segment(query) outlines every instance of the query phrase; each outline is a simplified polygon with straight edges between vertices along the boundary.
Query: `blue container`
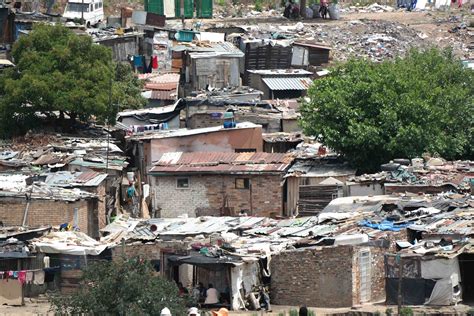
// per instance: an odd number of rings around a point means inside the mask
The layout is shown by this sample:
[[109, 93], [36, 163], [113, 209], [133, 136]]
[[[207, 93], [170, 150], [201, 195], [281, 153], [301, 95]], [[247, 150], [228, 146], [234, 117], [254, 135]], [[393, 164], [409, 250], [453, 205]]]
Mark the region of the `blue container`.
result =
[[236, 123], [232, 121], [225, 121], [223, 125], [225, 129], [226, 128], [234, 128], [236, 127]]
[[193, 31], [184, 30], [180, 30], [176, 33], [175, 38], [178, 41], [187, 42], [191, 42], [193, 41], [195, 32]]

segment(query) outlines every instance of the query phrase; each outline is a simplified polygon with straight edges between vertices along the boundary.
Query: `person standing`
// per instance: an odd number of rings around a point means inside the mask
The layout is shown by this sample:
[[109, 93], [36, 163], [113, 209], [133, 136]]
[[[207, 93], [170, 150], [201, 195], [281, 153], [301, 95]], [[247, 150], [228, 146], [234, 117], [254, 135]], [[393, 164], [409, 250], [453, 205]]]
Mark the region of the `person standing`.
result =
[[307, 316], [309, 315], [308, 310], [306, 306], [301, 306], [299, 310], [299, 316]]

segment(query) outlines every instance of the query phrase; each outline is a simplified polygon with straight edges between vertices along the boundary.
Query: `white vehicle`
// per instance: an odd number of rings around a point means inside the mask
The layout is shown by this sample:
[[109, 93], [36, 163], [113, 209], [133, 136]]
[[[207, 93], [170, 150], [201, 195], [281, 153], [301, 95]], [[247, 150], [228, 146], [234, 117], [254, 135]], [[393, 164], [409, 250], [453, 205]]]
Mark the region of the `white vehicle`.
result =
[[69, 0], [66, 6], [63, 16], [68, 21], [79, 21], [82, 19], [84, 19], [83, 23], [88, 27], [96, 25], [105, 20], [104, 19], [103, 0]]

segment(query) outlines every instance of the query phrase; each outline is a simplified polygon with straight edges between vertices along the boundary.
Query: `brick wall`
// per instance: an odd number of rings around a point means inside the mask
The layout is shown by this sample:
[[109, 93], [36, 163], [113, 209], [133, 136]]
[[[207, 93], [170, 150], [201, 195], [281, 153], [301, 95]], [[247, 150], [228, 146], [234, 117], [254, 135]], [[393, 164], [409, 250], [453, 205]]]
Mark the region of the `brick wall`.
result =
[[201, 208], [209, 208], [210, 206], [206, 193], [207, 189], [203, 180], [198, 177], [191, 177], [189, 181], [189, 188], [185, 189], [181, 189], [177, 188], [177, 177], [169, 176], [164, 177], [154, 177], [154, 181], [152, 181], [154, 197], [154, 202], [153, 207], [155, 210], [160, 209], [159, 213], [161, 217], [171, 218], [186, 214], [190, 217], [196, 217], [196, 209]]
[[[90, 220], [93, 214], [92, 203], [84, 200], [70, 203], [64, 201], [44, 200], [33, 199], [30, 203], [26, 225], [32, 226], [49, 225], [55, 226], [65, 223], [73, 223], [74, 219], [74, 209], [78, 208], [78, 225], [81, 231], [86, 233], [92, 236], [96, 234], [97, 229]], [[24, 213], [27, 205], [25, 198], [15, 198], [0, 198], [0, 220], [6, 226], [13, 226], [22, 225]]]
[[340, 246], [336, 247], [327, 247], [316, 249], [310, 249], [298, 251], [290, 251], [284, 252], [272, 257], [271, 266], [272, 275], [271, 278], [271, 291], [272, 303], [279, 305], [302, 305], [322, 307], [349, 307], [353, 305], [352, 297], [353, 285], [353, 248], [350, 246]]
[[[185, 214], [192, 217], [202, 215], [220, 215], [220, 210], [224, 203], [225, 197], [227, 197], [227, 206], [233, 210], [234, 214], [238, 214], [242, 210], [253, 210], [252, 215], [263, 216], [270, 216], [281, 215], [283, 211], [282, 201], [283, 193], [283, 189], [280, 184], [282, 179], [280, 175], [204, 175], [200, 176], [188, 176], [189, 180], [189, 188], [185, 189], [180, 189], [176, 188], [176, 183], [178, 176], [164, 176], [154, 177], [154, 209], [160, 208], [161, 217], [174, 217]], [[235, 180], [238, 178], [249, 178], [251, 183], [251, 189], [235, 189]]]
[[364, 303], [361, 296], [361, 271], [360, 252], [370, 252], [370, 265], [369, 269], [370, 277], [369, 285], [370, 289], [369, 302], [385, 301], [385, 290], [384, 253], [389, 249], [378, 247], [354, 247], [353, 266], [353, 304], [356, 305]]
[[[218, 126], [222, 126], [224, 121], [223, 117], [219, 118], [213, 118], [210, 113], [196, 113], [189, 117], [188, 122], [188, 128], [194, 129], [199, 128]], [[217, 111], [216, 112], [222, 113], [225, 111]]]

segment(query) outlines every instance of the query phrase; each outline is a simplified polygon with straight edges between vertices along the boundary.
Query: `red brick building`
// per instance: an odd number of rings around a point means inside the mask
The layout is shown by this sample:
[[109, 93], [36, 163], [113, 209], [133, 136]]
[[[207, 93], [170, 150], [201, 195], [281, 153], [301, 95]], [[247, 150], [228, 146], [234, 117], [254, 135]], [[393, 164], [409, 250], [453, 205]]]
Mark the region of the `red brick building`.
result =
[[191, 217], [206, 215], [218, 216], [223, 215], [235, 216], [242, 212], [255, 216], [267, 216], [271, 217], [282, 215], [285, 207], [286, 189], [283, 178], [293, 159], [290, 155], [282, 154], [258, 153], [214, 153], [208, 152], [180, 153], [165, 153], [150, 171], [154, 211], [162, 217], [175, 217], [186, 214]]

